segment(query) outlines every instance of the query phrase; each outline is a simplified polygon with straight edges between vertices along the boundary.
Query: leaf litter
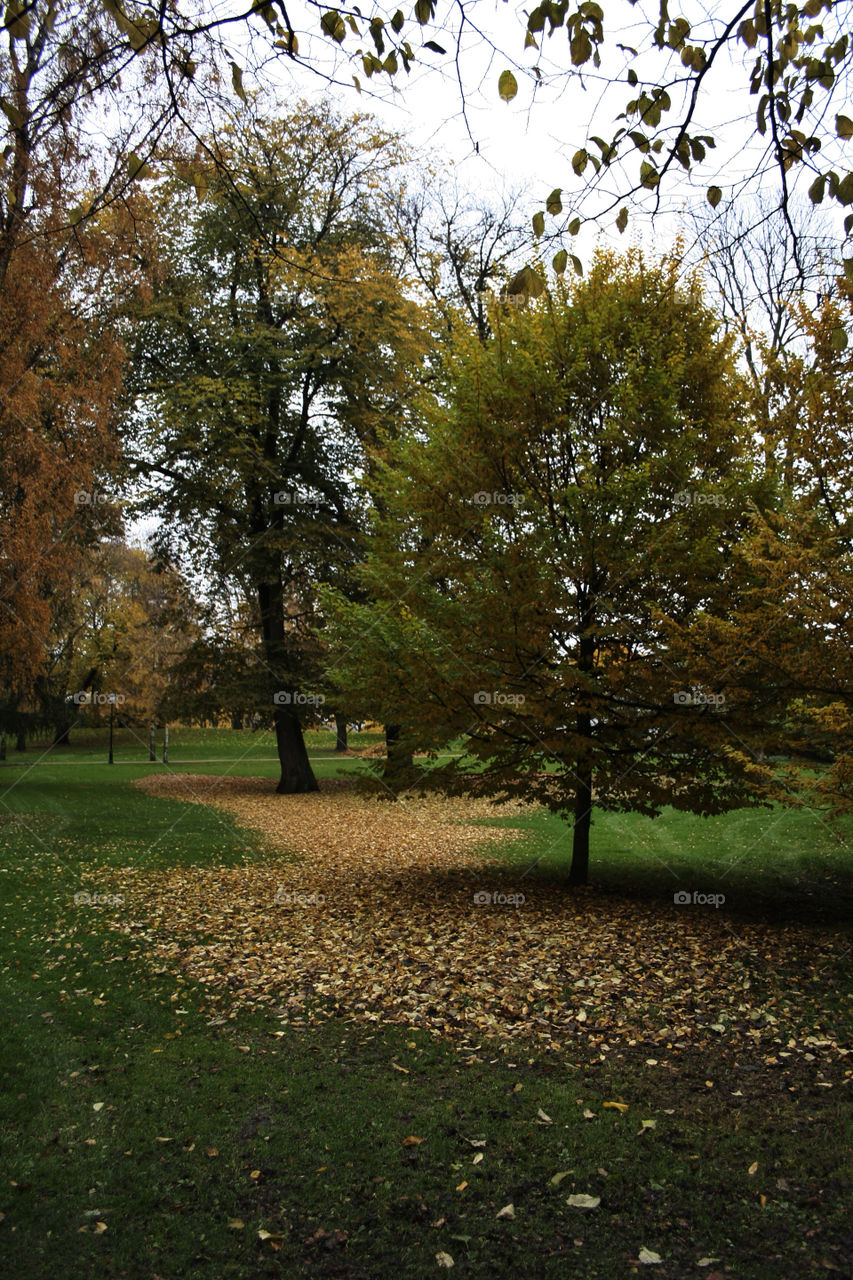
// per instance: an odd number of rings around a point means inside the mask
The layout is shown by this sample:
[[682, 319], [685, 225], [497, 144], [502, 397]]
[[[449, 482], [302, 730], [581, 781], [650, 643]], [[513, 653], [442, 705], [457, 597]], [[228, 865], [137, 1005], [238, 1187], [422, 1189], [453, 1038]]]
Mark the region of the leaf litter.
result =
[[[150, 963], [200, 983], [222, 1012], [266, 1006], [281, 1023], [307, 1026], [334, 1017], [363, 1022], [399, 1023], [455, 1038], [481, 1036], [540, 1040], [557, 1050], [582, 1038], [592, 1047], [652, 1042], [676, 1049], [717, 1038], [716, 1027], [723, 1023], [729, 1043], [747, 1047], [773, 1065], [794, 1053], [816, 1063], [826, 1053], [848, 1054], [828, 1029], [815, 1022], [815, 998], [802, 991], [802, 965], [787, 966], [792, 957], [807, 955], [811, 966], [830, 964], [841, 941], [832, 930], [739, 922], [735, 930], [719, 913], [674, 911], [667, 902], [617, 898], [602, 891], [528, 877], [502, 860], [498, 846], [526, 839], [523, 829], [482, 825], [496, 812], [487, 800], [461, 797], [406, 797], [394, 803], [361, 793], [349, 779], [322, 780], [319, 794], [279, 796], [268, 779], [172, 774], [142, 778], [135, 784], [153, 796], [214, 805], [264, 837], [265, 851], [241, 867], [98, 870], [99, 885], [111, 878], [126, 896], [123, 912], [103, 917], [108, 926], [135, 937]], [[768, 974], [784, 991], [762, 996]], [[526, 806], [514, 801], [503, 812], [522, 813]]]

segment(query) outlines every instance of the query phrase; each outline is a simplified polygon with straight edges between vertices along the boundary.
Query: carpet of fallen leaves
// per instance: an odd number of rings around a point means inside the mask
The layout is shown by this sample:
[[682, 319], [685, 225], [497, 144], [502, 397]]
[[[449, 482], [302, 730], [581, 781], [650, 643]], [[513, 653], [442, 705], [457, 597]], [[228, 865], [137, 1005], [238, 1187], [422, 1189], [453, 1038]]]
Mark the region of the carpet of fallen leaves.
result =
[[204, 985], [223, 1013], [264, 1006], [277, 1021], [303, 1027], [328, 1017], [400, 1023], [455, 1037], [525, 1038], [559, 1051], [584, 1040], [584, 1049], [607, 1052], [618, 1044], [649, 1047], [651, 1065], [668, 1050], [721, 1043], [773, 1066], [793, 1056], [815, 1064], [850, 1052], [820, 1005], [827, 974], [850, 949], [850, 938], [836, 926], [742, 923], [711, 907], [681, 907], [668, 900], [637, 899], [541, 880], [501, 863], [494, 842], [524, 840], [523, 830], [477, 826], [496, 811], [484, 800], [411, 797], [394, 803], [362, 794], [346, 779], [324, 781], [317, 795], [277, 796], [268, 780], [172, 774], [143, 779], [137, 784], [154, 796], [220, 806], [244, 826], [263, 833], [265, 850], [242, 866], [159, 870], [121, 869], [112, 878], [126, 900], [110, 926], [133, 936], [150, 961]]

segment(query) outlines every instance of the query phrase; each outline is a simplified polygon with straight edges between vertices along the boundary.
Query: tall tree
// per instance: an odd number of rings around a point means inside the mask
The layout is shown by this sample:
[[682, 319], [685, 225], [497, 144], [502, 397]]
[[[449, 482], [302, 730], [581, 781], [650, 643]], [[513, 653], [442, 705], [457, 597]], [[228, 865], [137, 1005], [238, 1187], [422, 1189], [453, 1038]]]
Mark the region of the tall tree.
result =
[[352, 482], [365, 465], [366, 447], [380, 447], [384, 432], [407, 414], [408, 397], [424, 342], [415, 305], [406, 299], [386, 227], [382, 194], [400, 183], [402, 156], [397, 142], [365, 117], [342, 120], [328, 107], [303, 104], [284, 120], [272, 121], [250, 114], [207, 141], [217, 163], [204, 168], [200, 159], [177, 164], [151, 194], [154, 216], [143, 251], [149, 262], [147, 289], [134, 316], [136, 382], [128, 429], [134, 432], [138, 474], [150, 485], [146, 508], [162, 517], [157, 543], [163, 558], [188, 558], [214, 581], [238, 576], [251, 587], [281, 765], [280, 792], [316, 790], [299, 717], [318, 671], [314, 583], [335, 578], [354, 559], [363, 520]]
[[705, 613], [726, 616], [745, 584], [733, 565], [732, 546], [744, 532], [753, 491], [743, 383], [695, 278], [685, 280], [677, 258], [651, 263], [634, 251], [622, 259], [599, 253], [586, 282], [558, 284], [535, 304], [494, 311], [494, 337], [484, 345], [474, 334], [459, 334], [441, 393], [421, 401], [421, 427], [398, 449], [384, 476], [385, 508], [364, 573], [376, 603], [364, 606], [327, 598], [334, 629], [362, 637], [357, 652], [332, 663], [329, 678], [370, 713], [381, 717], [396, 686], [411, 689], [417, 710], [402, 727], [408, 743], [436, 750], [461, 733], [481, 767], [453, 764], [445, 773], [498, 796], [524, 795], [573, 818], [572, 881], [586, 881], [593, 805], [654, 815], [666, 804], [706, 814], [753, 802], [748, 770], [730, 759], [730, 745], [760, 723], [760, 702], [702, 648], [687, 642]]

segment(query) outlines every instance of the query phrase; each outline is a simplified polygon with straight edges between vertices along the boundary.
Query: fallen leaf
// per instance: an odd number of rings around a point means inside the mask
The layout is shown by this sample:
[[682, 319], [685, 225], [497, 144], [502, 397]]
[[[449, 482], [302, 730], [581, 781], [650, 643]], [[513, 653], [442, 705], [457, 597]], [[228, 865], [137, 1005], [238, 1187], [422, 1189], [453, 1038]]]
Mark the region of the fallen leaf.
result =
[[473, 1165], [477, 1165], [482, 1162], [484, 1158], [481, 1152], [474, 1155], [472, 1162]]
[[511, 1203], [503, 1207], [496, 1215], [496, 1219], [515, 1219], [515, 1214], [514, 1205]]
[[750, 1176], [754, 1175], [757, 1171], [759, 1167], [759, 1162], [755, 1161], [748, 1167], [748, 1175]]
[[721, 1260], [716, 1257], [703, 1257], [697, 1261], [696, 1265], [703, 1268], [711, 1265]]
[[284, 1233], [270, 1233], [264, 1229], [259, 1229], [257, 1235], [263, 1241], [284, 1239]]
[[552, 1119], [541, 1108], [537, 1112], [537, 1116], [538, 1122], [544, 1125], [549, 1125], [553, 1123]]
[[435, 1256], [438, 1268], [449, 1269], [455, 1265], [452, 1256], [443, 1251], [438, 1251]]
[[621, 1102], [606, 1101], [601, 1105], [606, 1109], [615, 1109], [622, 1113], [629, 1111], [629, 1105]]
[[583, 1113], [583, 1118], [587, 1120], [595, 1118], [596, 1114], [588, 1108], [584, 1108]]
[[600, 1203], [600, 1197], [583, 1194], [573, 1194], [567, 1198], [566, 1204], [571, 1207], [575, 1207], [590, 1210], [599, 1207]]
[[650, 1265], [659, 1264], [663, 1261], [660, 1255], [653, 1251], [647, 1249], [644, 1247], [639, 1250], [638, 1260], [641, 1264]]
[[391, 1064], [392, 1068], [400, 1072], [405, 1074], [409, 1074], [409, 1070], [401, 1066], [396, 1063], [392, 1062]]
[[636, 1136], [640, 1136], [647, 1131], [656, 1128], [656, 1120], [652, 1119], [647, 1119], [645, 1120], [641, 1120], [641, 1127]]
[[97, 1103], [93, 1104], [93, 1110], [97, 1112], [103, 1109], [105, 1104], [102, 1101]]
[[230, 1218], [227, 1224], [230, 1229], [242, 1229], [245, 1227], [245, 1223], [240, 1218]]
[[97, 1234], [101, 1234], [107, 1230], [107, 1224], [101, 1221], [97, 1221], [94, 1225], [94, 1232]]
[[457, 1192], [463, 1191], [468, 1185], [467, 1181], [463, 1181], [455, 1188]]
[[257, 1169], [250, 1172], [250, 1178], [254, 1180], [258, 1179], [260, 1176], [260, 1170]]
[[415, 1135], [409, 1135], [402, 1140], [402, 1145], [405, 1147], [409, 1147], [416, 1146], [424, 1142], [425, 1138]]
[[549, 1180], [549, 1184], [554, 1187], [557, 1187], [563, 1179], [569, 1175], [571, 1171], [563, 1171], [556, 1174]]

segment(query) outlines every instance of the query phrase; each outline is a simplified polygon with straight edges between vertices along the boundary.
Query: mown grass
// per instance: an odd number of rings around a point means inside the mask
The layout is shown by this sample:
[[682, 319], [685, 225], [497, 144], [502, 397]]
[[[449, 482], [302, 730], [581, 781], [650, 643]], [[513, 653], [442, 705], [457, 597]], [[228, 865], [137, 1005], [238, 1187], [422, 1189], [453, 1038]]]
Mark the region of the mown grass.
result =
[[[281, 1026], [262, 1012], [231, 1019], [199, 988], [149, 964], [135, 939], [104, 929], [105, 914], [122, 906], [75, 906], [74, 895], [98, 866], [237, 866], [265, 856], [261, 842], [217, 810], [148, 798], [129, 784], [154, 766], [113, 768], [82, 760], [73, 771], [49, 758], [31, 771], [16, 763], [0, 774], [0, 883], [4, 905], [0, 976], [4, 1015], [0, 1117], [0, 1273], [30, 1278], [161, 1277], [337, 1276], [369, 1280], [440, 1275], [437, 1253], [451, 1255], [456, 1275], [617, 1277], [646, 1272], [669, 1279], [715, 1274], [761, 1280], [816, 1274], [848, 1276], [853, 1252], [849, 1057], [816, 1066], [799, 1057], [783, 1070], [720, 1047], [665, 1056], [640, 1043], [615, 1045], [610, 1055], [559, 1055], [490, 1043], [448, 1046], [417, 1028], [390, 1028], [332, 1018], [318, 1027]], [[655, 822], [602, 816], [593, 830], [594, 875], [617, 895], [722, 886], [729, 903], [765, 890], [775, 913], [810, 887], [814, 906], [833, 914], [851, 881], [851, 856], [814, 815], [751, 811], [703, 821], [669, 813]], [[534, 833], [517, 873], [554, 874], [566, 854], [557, 820], [536, 813], [522, 820]], [[590, 1212], [565, 1204], [573, 1192], [601, 1197]], [[837, 1016], [839, 991], [825, 991], [827, 1018]], [[643, 1247], [661, 1255], [659, 1266], [638, 1263]], [[607, 1100], [629, 1104], [626, 1112], [602, 1106]], [[263, 774], [247, 760], [235, 769]], [[515, 1217], [496, 1216], [511, 1203]]]

